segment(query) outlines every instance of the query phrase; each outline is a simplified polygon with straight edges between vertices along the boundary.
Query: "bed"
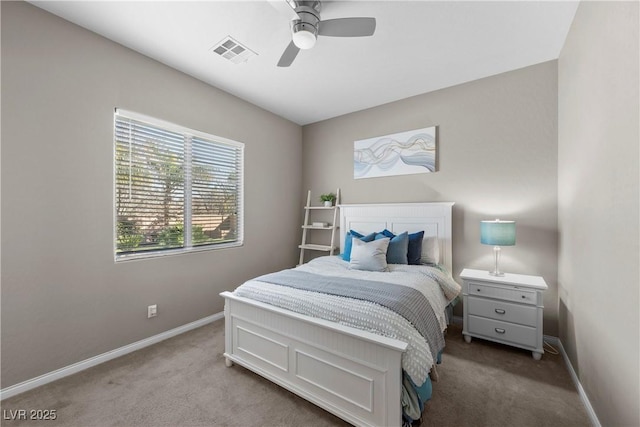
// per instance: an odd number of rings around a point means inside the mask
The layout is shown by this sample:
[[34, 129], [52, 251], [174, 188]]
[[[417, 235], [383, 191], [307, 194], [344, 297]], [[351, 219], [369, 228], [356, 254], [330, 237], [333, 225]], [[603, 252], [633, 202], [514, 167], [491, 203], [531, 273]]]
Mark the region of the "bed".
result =
[[[221, 293], [225, 300], [225, 357], [227, 365], [239, 364], [351, 423], [360, 426], [402, 426], [402, 410], [400, 402], [402, 396], [403, 368], [413, 372], [414, 377], [428, 372], [431, 366], [426, 362], [412, 337], [405, 334], [388, 334], [384, 336], [371, 331], [376, 328], [328, 320], [333, 316], [316, 317], [290, 310], [285, 294], [255, 299], [237, 291]], [[378, 232], [385, 229], [395, 233], [424, 231], [424, 244], [435, 244], [439, 254], [439, 264], [447, 271], [452, 272], [451, 229], [451, 215], [453, 203], [408, 203], [404, 204], [365, 204], [340, 206], [340, 242], [343, 249], [348, 238], [347, 231], [356, 230], [361, 233]], [[292, 274], [325, 273], [332, 269], [343, 270], [345, 262], [338, 257], [324, 257], [297, 268]], [[441, 326], [445, 313], [443, 304], [436, 304], [438, 322]], [[255, 281], [249, 281], [237, 289], [251, 288]], [[400, 265], [398, 274], [414, 274], [413, 270], [405, 273]], [[303, 289], [286, 292], [309, 292]]]

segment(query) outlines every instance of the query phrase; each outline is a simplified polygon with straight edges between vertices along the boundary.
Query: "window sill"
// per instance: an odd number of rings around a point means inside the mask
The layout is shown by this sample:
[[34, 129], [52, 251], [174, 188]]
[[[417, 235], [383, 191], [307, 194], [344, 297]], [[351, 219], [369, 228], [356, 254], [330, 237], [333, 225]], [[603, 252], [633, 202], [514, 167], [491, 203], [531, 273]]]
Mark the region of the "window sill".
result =
[[206, 246], [187, 248], [172, 249], [157, 251], [153, 251], [120, 255], [116, 255], [114, 260], [116, 264], [132, 261], [161, 258], [180, 255], [210, 251], [220, 250], [239, 247], [243, 246], [243, 241], [233, 242]]

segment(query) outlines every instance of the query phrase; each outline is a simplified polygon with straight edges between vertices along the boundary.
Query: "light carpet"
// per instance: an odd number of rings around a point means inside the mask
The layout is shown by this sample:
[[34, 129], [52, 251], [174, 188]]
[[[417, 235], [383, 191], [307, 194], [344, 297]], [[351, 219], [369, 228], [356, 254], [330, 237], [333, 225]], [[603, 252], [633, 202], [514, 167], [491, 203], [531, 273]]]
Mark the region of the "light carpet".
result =
[[[345, 422], [240, 366], [226, 367], [222, 355], [224, 348], [224, 324], [221, 320], [3, 401], [3, 426], [71, 426], [75, 427], [112, 426], [346, 426]], [[540, 361], [534, 361], [529, 352], [476, 339], [469, 344], [463, 341], [460, 326], [452, 325], [447, 334], [443, 362], [438, 368], [440, 380], [433, 384], [433, 399], [426, 405], [423, 426], [590, 426], [589, 420], [561, 356], [546, 353]], [[56, 410], [56, 419], [48, 421], [7, 420], [18, 409], [33, 410]]]

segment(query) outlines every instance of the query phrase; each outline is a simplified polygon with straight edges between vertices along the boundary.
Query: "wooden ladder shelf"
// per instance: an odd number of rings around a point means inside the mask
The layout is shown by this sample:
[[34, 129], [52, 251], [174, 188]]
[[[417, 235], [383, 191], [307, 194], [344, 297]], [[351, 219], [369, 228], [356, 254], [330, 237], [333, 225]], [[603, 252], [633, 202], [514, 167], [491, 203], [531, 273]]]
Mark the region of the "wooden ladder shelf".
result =
[[[330, 207], [320, 206], [311, 206], [311, 190], [308, 191], [307, 200], [304, 210], [304, 222], [302, 226], [302, 241], [300, 246], [299, 244], [300, 252], [299, 264], [303, 264], [305, 250], [322, 251], [327, 251], [331, 255], [333, 255], [337, 248], [336, 234], [338, 218], [338, 206], [340, 199], [340, 189], [338, 188], [336, 192], [336, 199], [334, 204]], [[309, 234], [307, 230], [326, 230], [331, 231], [330, 245], [308, 243], [307, 240]], [[333, 213], [333, 222], [327, 225], [315, 226], [314, 227], [312, 219], [310, 224], [310, 220], [313, 211], [329, 211], [330, 209]]]

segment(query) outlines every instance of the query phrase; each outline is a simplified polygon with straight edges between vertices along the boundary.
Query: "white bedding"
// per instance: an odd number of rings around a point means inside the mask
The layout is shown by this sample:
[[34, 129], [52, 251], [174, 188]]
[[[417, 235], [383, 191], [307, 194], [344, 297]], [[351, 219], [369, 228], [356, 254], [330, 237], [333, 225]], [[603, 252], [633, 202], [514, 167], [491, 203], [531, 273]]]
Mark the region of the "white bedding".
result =
[[[426, 341], [408, 320], [387, 308], [371, 302], [297, 289], [254, 280], [250, 280], [236, 289], [233, 294], [263, 302], [299, 313], [335, 322], [400, 340], [409, 344], [402, 358], [402, 366], [415, 384], [419, 385], [423, 384], [434, 362], [432, 354]], [[349, 270], [349, 263], [336, 256], [325, 256], [313, 260], [296, 268], [302, 271], [320, 275], [344, 277], [383, 282], [412, 287], [422, 293], [430, 303], [436, 315], [441, 332], [446, 329], [445, 307], [460, 291], [461, 287], [448, 275], [433, 267], [425, 266], [390, 264], [390, 272], [374, 272], [355, 270]]]

